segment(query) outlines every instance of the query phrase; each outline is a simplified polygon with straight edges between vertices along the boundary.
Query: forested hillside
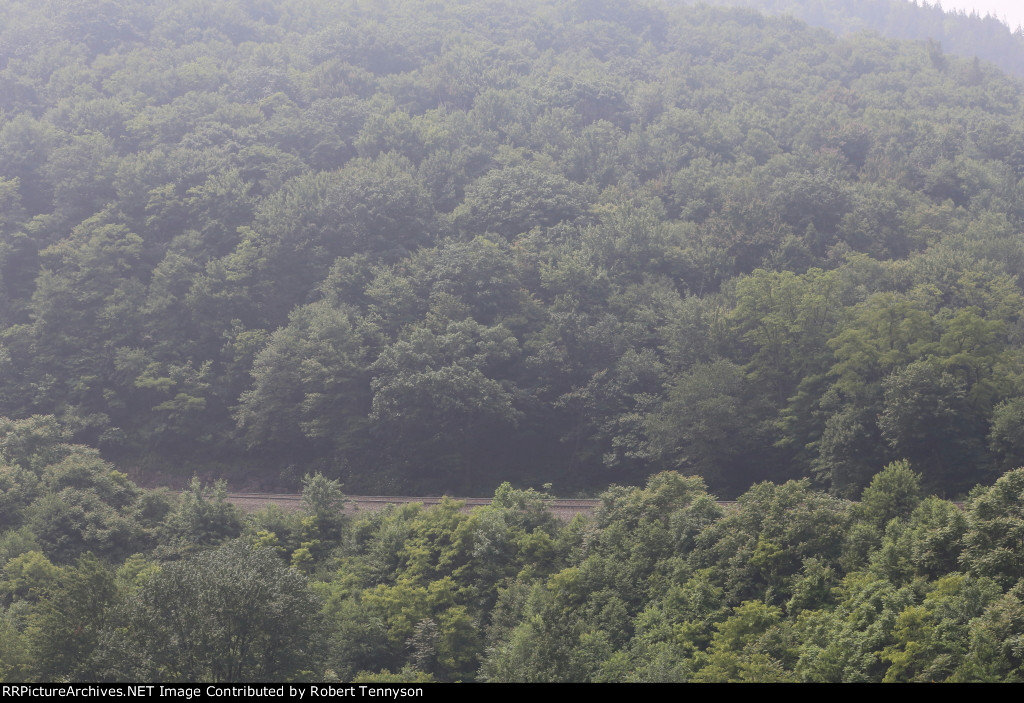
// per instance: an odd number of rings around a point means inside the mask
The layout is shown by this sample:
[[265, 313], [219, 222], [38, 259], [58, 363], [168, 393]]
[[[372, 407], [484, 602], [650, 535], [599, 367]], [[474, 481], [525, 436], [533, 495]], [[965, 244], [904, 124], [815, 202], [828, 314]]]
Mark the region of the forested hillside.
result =
[[838, 496], [857, 497], [883, 465], [905, 458], [929, 491], [953, 497], [1024, 462], [1021, 291], [1024, 142], [1021, 84], [986, 64], [943, 54], [935, 44], [892, 41], [864, 34], [845, 38], [746, 10], [595, 0], [422, 2], [80, 0], [49, 5], [12, 0], [0, 8], [0, 200], [0, 415], [54, 415], [67, 438], [90, 445], [134, 476], [216, 474], [253, 485], [288, 484], [317, 469], [355, 492], [490, 492], [504, 480], [570, 493], [642, 481], [665, 468], [701, 475], [719, 496], [735, 497], [757, 481], [806, 477]]

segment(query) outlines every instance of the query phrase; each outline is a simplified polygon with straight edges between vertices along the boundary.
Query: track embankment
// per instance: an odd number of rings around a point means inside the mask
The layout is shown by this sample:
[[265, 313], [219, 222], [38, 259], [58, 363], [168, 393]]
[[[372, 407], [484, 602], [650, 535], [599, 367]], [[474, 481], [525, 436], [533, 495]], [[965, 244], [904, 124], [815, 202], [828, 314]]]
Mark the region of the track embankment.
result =
[[[344, 510], [345, 514], [352, 515], [379, 510], [391, 505], [397, 505], [418, 503], [428, 507], [440, 504], [444, 498], [438, 496], [422, 497], [400, 496], [346, 496]], [[227, 501], [248, 512], [255, 511], [268, 505], [273, 504], [285, 509], [297, 510], [301, 504], [301, 494], [239, 493], [228, 493]], [[547, 501], [548, 510], [555, 516], [567, 522], [580, 513], [592, 514], [601, 501], [597, 499], [568, 499], [556, 498]], [[488, 505], [492, 502], [490, 498], [464, 498], [454, 497], [450, 499], [464, 503], [463, 512], [468, 512], [474, 507]], [[718, 501], [719, 505], [727, 509], [736, 505], [736, 501]]]
[[[346, 514], [357, 515], [362, 512], [368, 512], [382, 509], [389, 505], [396, 505], [417, 503], [429, 506], [440, 504], [444, 497], [376, 496], [346, 496], [345, 510]], [[271, 504], [276, 505], [284, 509], [298, 509], [301, 503], [301, 494], [229, 493], [227, 501], [246, 511], [254, 511]], [[553, 499], [548, 502], [548, 509], [555, 516], [567, 521], [579, 513], [591, 513], [601, 501], [594, 499]], [[456, 498], [454, 500], [464, 503], [464, 510], [468, 512], [474, 507], [491, 504], [491, 498]]]

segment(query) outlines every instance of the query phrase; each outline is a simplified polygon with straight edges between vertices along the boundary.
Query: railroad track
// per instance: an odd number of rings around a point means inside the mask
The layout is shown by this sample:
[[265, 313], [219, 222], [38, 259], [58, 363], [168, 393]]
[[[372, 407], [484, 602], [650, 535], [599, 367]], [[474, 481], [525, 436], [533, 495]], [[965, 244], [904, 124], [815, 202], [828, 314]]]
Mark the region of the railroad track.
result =
[[[357, 496], [347, 495], [344, 510], [348, 514], [380, 510], [389, 505], [397, 505], [418, 503], [428, 507], [440, 504], [445, 498], [438, 496], [417, 497], [407, 496]], [[284, 509], [298, 509], [301, 503], [301, 494], [232, 493], [228, 493], [227, 501], [246, 511], [254, 511], [271, 504], [276, 505]], [[591, 513], [601, 501], [594, 499], [556, 499], [546, 501], [547, 509], [558, 517], [569, 519], [579, 513]], [[457, 498], [452, 498], [463, 503], [466, 511], [478, 506], [489, 505], [492, 501], [488, 498]]]
[[[438, 496], [419, 497], [403, 496], [349, 496], [345, 497], [345, 513], [350, 515], [379, 510], [391, 505], [397, 505], [418, 503], [428, 507], [440, 504], [445, 498]], [[301, 494], [236, 493], [228, 493], [227, 501], [246, 511], [254, 511], [271, 504], [276, 505], [284, 509], [298, 509], [301, 504]], [[601, 501], [597, 499], [571, 499], [555, 498], [545, 501], [549, 511], [555, 516], [567, 521], [577, 514], [584, 513], [591, 514]], [[493, 501], [489, 498], [460, 498], [456, 497], [451, 499], [464, 503], [464, 511], [468, 511], [475, 507], [489, 505]], [[735, 501], [718, 501], [719, 505], [727, 508], [735, 505]]]
[[[440, 504], [446, 498], [438, 496], [419, 497], [405, 496], [346, 496], [344, 510], [346, 514], [355, 515], [363, 512], [380, 510], [390, 505], [397, 505], [418, 503], [428, 507]], [[234, 492], [228, 494], [227, 501], [246, 511], [254, 511], [271, 504], [287, 509], [297, 510], [301, 504], [301, 494], [242, 493]], [[556, 498], [545, 501], [549, 511], [557, 517], [567, 521], [577, 514], [584, 513], [592, 513], [600, 503], [600, 499], [571, 499]], [[464, 503], [463, 511], [467, 512], [475, 507], [489, 505], [493, 501], [489, 498], [461, 498], [455, 497], [451, 499]], [[727, 510], [731, 509], [738, 505], [737, 501], [716, 501], [718, 505]], [[961, 509], [964, 509], [964, 503], [960, 501], [951, 501]]]

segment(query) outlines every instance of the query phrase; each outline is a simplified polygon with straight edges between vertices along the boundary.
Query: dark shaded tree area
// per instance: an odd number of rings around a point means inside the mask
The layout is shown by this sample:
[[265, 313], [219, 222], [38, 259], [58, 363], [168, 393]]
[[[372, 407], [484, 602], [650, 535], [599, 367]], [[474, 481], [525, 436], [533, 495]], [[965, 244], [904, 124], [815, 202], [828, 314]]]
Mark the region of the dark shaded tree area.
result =
[[[845, 39], [745, 10], [586, 1], [414, 3], [258, 2], [80, 1], [50, 13], [29, 2], [7, 2], [0, 31], [0, 300], [0, 413], [13, 418], [53, 415], [61, 431], [137, 476], [185, 481], [196, 471], [252, 486], [297, 485], [300, 475], [320, 471], [359, 492], [490, 492], [504, 481], [591, 492], [674, 468], [702, 476], [721, 496], [736, 497], [756, 481], [810, 478], [837, 496], [857, 497], [881, 466], [905, 458], [929, 491], [953, 497], [1019, 463], [1021, 384], [1021, 162], [1014, 135], [1024, 134], [1020, 85], [989, 66], [936, 54], [935, 47], [860, 35]], [[94, 490], [110, 511], [101, 529], [121, 531], [120, 505]]]

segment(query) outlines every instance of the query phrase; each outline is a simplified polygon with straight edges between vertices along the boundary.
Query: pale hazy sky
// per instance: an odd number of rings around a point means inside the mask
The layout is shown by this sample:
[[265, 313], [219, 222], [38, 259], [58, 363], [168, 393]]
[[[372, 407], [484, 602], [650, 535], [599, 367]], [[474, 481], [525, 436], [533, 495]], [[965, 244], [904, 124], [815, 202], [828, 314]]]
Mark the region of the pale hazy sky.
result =
[[[1018, 25], [1024, 25], [1024, 0], [945, 0], [940, 3], [945, 10], [962, 9], [968, 11], [977, 10], [982, 17], [988, 13], [1006, 21], [1012, 29], [1016, 29]], [[930, 0], [929, 4], [935, 4], [935, 0]]]

